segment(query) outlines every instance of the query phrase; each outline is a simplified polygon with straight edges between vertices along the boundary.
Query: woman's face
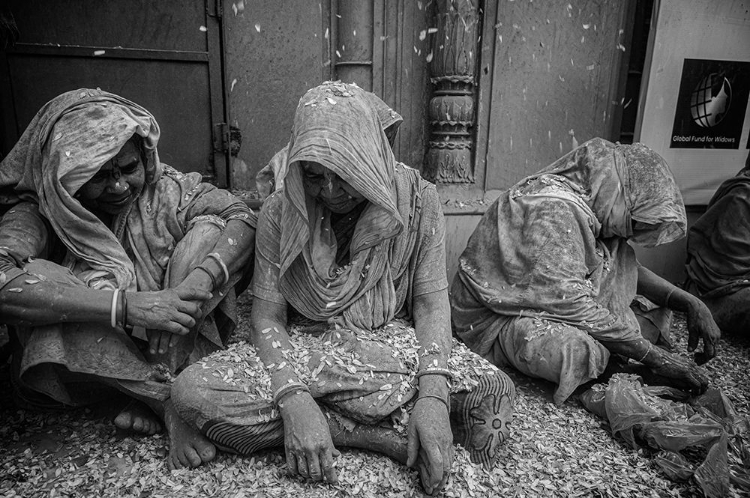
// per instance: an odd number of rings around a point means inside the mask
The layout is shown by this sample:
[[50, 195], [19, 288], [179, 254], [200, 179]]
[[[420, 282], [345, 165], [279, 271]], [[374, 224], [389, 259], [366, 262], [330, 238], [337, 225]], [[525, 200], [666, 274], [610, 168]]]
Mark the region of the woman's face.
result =
[[304, 189], [307, 194], [325, 205], [330, 211], [340, 214], [347, 213], [366, 199], [365, 197], [337, 175], [319, 163], [302, 161], [301, 166]]
[[124, 145], [115, 157], [105, 163], [95, 175], [81, 187], [77, 195], [82, 205], [92, 212], [101, 212], [112, 215], [118, 214], [126, 208], [139, 193], [145, 182], [145, 170], [139, 149], [132, 140]]

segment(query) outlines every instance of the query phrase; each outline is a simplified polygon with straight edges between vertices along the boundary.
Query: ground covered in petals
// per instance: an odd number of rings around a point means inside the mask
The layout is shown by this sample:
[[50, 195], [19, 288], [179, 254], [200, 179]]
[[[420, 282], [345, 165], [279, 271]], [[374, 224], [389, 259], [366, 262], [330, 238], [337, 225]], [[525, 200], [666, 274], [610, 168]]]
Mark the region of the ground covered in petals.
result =
[[[9, 396], [9, 365], [0, 365], [0, 496], [49, 497], [57, 496], [168, 497], [265, 497], [422, 496], [416, 472], [367, 451], [345, 450], [336, 462], [340, 481], [334, 485], [310, 484], [287, 476], [283, 451], [268, 451], [251, 458], [222, 454], [201, 469], [169, 471], [166, 464], [167, 439], [164, 434], [148, 437], [132, 437], [117, 431], [112, 422], [120, 406], [103, 406], [60, 412], [35, 412], [17, 407]], [[467, 452], [458, 448], [451, 478], [442, 496], [454, 497], [523, 496], [659, 496], [702, 496], [695, 482], [673, 483], [651, 462], [649, 450], [634, 451], [612, 437], [605, 422], [585, 409], [576, 398], [557, 408], [551, 401], [552, 385], [508, 372], [516, 383], [518, 394], [510, 440], [505, 443], [499, 465], [491, 472], [470, 463]], [[750, 341], [724, 337], [721, 342], [719, 358], [706, 365], [714, 385], [724, 391], [742, 416], [750, 416]], [[675, 344], [685, 355], [687, 335], [684, 318], [677, 315], [673, 328]], [[248, 324], [249, 302], [242, 301], [242, 323]], [[750, 496], [750, 491], [732, 487], [732, 496]], [[236, 340], [248, 339], [246, 324], [238, 331]]]

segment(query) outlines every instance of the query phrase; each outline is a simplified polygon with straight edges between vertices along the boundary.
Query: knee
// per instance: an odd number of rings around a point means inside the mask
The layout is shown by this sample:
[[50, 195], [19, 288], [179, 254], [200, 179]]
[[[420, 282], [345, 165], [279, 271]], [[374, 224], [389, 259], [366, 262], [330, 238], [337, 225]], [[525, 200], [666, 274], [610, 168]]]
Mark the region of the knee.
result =
[[205, 383], [203, 379], [204, 375], [204, 370], [200, 364], [194, 364], [182, 371], [177, 377], [172, 385], [170, 397], [174, 407], [178, 413], [184, 419], [190, 418], [190, 414], [196, 412], [202, 404], [201, 399], [202, 388]]

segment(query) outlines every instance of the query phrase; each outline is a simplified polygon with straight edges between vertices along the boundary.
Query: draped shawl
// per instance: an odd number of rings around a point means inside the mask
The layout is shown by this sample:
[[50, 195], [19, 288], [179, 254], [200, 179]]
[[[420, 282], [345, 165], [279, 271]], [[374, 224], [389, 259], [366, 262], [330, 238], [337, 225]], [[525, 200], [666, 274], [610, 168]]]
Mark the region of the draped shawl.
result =
[[[389, 321], [403, 306], [412, 283], [407, 271], [420, 234], [412, 227], [419, 223], [422, 193], [429, 184], [421, 179], [416, 171], [396, 163], [377, 111], [370, 103], [367, 93], [356, 86], [329, 82], [307, 92], [301, 99], [297, 108], [289, 150], [288, 171], [283, 192], [280, 229], [279, 289], [286, 300], [296, 309], [311, 319], [324, 321], [341, 314], [348, 327], [371, 330]], [[300, 161], [316, 162], [331, 170], [366, 198], [368, 203], [358, 219], [350, 241], [350, 263], [340, 268], [335, 262], [338, 243], [331, 227], [331, 212], [321, 203], [305, 194]]]
[[460, 258], [460, 267], [454, 282], [453, 318], [457, 333], [477, 352], [485, 354], [500, 331], [496, 317], [535, 316], [580, 327], [596, 338], [612, 341], [625, 341], [637, 337], [637, 323], [629, 306], [637, 290], [637, 262], [627, 239], [646, 245], [664, 244], [684, 236], [686, 219], [681, 196], [667, 165], [661, 157], [643, 145], [620, 146], [598, 138], [583, 144], [541, 171], [522, 180], [498, 198], [483, 217]]
[[[254, 215], [242, 202], [225, 193], [204, 194], [217, 189], [203, 182], [199, 173], [182, 174], [160, 163], [157, 148], [160, 131], [154, 116], [141, 106], [121, 97], [101, 90], [80, 89], [57, 96], [41, 108], [9, 154], [0, 164], [0, 203], [8, 205], [24, 200], [35, 202], [69, 252], [62, 263], [91, 287], [149, 290], [161, 289], [167, 263], [176, 243], [185, 234], [191, 216], [209, 211], [225, 219], [241, 218], [254, 227]], [[145, 153], [144, 161], [146, 185], [133, 203], [115, 218], [109, 228], [75, 198], [76, 192], [134, 135], [142, 136]], [[133, 250], [135, 263], [128, 257], [125, 247], [128, 243]]]
[[[284, 148], [280, 149], [272, 158], [266, 166], [260, 170], [256, 176], [256, 183], [261, 199], [265, 199], [275, 190], [279, 190], [283, 188], [284, 182], [287, 172], [289, 145], [288, 143]], [[398, 129], [403, 121], [402, 116], [392, 109], [386, 103], [373, 93], [364, 91], [364, 94], [368, 101], [370, 106], [377, 112], [380, 123], [388, 139], [391, 146], [393, 146]]]

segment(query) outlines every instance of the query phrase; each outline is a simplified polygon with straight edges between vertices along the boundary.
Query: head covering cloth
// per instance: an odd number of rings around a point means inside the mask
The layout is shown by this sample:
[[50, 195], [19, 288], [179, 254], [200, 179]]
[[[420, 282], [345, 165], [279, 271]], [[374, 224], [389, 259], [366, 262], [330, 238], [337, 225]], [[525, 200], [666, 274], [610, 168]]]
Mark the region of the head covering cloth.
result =
[[474, 350], [485, 355], [507, 321], [523, 316], [531, 316], [574, 325], [600, 340], [623, 341], [639, 335], [636, 321], [630, 306], [636, 292], [638, 270], [634, 252], [628, 241], [649, 245], [663, 244], [685, 236], [686, 219], [681, 195], [667, 165], [659, 155], [641, 145], [621, 145], [593, 138], [540, 171], [522, 180], [502, 194], [483, 217], [460, 258], [460, 267], [453, 289], [453, 320], [458, 334]]
[[[601, 238], [622, 237], [644, 246], [651, 247], [683, 238], [686, 232], [686, 216], [681, 194], [665, 161], [657, 153], [640, 143], [629, 145], [614, 144], [602, 139], [592, 139], [559, 159], [547, 167], [521, 181], [518, 185], [528, 185], [553, 175], [566, 183], [582, 203], [586, 204], [593, 214], [591, 221], [596, 236]], [[634, 231], [632, 222], [638, 222], [643, 229]]]
[[156, 120], [146, 109], [124, 98], [101, 90], [80, 89], [65, 93], [51, 100], [40, 109], [17, 143], [0, 165], [0, 202], [12, 204], [21, 200], [30, 200], [38, 203], [40, 210], [69, 251], [70, 258], [85, 261], [96, 274], [111, 274], [120, 288], [127, 289], [135, 284], [135, 270], [118, 239], [122, 234], [129, 209], [118, 215], [111, 231], [73, 196], [106, 162], [117, 154], [125, 143], [134, 135], [140, 136], [145, 150], [144, 164], [147, 184], [156, 183], [163, 172], [156, 148], [160, 133]]
[[[417, 235], [404, 232], [403, 214], [409, 215], [415, 204], [413, 198], [419, 175], [414, 171], [396, 175], [396, 163], [377, 108], [373, 104], [372, 95], [354, 85], [329, 82], [308, 91], [300, 100], [296, 112], [291, 140], [289, 144], [288, 171], [285, 182], [281, 219], [280, 290], [289, 303], [311, 319], [325, 320], [342, 313], [346, 323], [353, 328], [370, 329], [381, 325], [392, 318], [403, 303], [405, 292], [396, 288], [393, 282], [405, 272]], [[351, 262], [343, 268], [335, 262], [338, 244], [331, 226], [331, 212], [320, 202], [306, 194], [303, 184], [301, 161], [316, 162], [340, 177], [364, 197], [368, 203], [357, 221], [350, 243]], [[399, 122], [399, 115], [388, 112], [389, 116]]]

